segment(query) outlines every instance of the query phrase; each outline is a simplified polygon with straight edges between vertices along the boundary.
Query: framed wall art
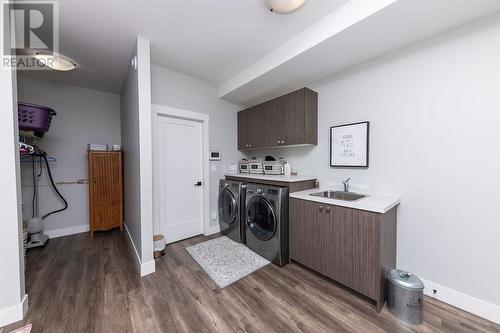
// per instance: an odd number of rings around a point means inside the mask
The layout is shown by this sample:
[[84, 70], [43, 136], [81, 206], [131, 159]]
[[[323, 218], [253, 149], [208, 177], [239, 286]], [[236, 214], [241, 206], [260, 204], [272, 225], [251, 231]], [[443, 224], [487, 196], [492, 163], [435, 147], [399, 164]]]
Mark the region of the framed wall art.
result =
[[369, 121], [335, 126], [330, 127], [330, 166], [335, 167], [369, 167]]

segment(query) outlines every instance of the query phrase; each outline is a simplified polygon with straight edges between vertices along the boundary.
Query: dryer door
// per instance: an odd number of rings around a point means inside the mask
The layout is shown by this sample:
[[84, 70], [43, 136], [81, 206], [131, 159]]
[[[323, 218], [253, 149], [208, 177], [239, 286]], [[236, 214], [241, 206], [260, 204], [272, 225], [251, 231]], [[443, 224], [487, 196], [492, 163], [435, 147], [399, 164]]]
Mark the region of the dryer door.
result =
[[274, 209], [270, 203], [264, 198], [259, 196], [254, 196], [248, 201], [247, 206], [247, 225], [252, 234], [258, 239], [264, 241], [270, 240], [274, 235], [276, 231], [277, 226], [277, 222], [275, 214]]
[[225, 189], [220, 192], [218, 202], [219, 218], [220, 222], [225, 224], [230, 225], [236, 221], [237, 215], [237, 203], [234, 196], [229, 189]]

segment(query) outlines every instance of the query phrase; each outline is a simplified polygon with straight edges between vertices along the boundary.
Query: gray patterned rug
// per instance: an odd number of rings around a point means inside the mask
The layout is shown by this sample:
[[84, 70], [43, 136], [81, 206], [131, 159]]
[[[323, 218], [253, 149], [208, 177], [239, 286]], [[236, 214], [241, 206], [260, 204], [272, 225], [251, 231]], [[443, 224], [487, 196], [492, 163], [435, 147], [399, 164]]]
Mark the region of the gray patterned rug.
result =
[[238, 243], [225, 236], [218, 238], [203, 242], [192, 246], [186, 247], [186, 250], [210, 277], [221, 289], [226, 287], [257, 270], [271, 263], [252, 251], [243, 244]]

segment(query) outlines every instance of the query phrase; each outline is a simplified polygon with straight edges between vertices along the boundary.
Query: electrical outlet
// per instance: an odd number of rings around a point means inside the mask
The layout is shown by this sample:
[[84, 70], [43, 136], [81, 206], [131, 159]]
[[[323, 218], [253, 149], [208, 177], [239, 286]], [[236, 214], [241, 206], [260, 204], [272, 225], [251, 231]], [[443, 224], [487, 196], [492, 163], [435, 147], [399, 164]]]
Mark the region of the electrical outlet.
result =
[[213, 173], [217, 172], [217, 165], [215, 164], [211, 164], [211, 172]]
[[217, 210], [212, 210], [211, 216], [211, 220], [214, 222], [217, 222]]

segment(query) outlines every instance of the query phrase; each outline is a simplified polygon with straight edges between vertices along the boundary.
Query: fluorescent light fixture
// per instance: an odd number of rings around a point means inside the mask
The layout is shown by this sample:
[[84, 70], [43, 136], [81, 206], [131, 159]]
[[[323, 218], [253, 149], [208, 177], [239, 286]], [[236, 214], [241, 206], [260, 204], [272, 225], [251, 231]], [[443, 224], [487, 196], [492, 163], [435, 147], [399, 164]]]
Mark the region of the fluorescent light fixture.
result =
[[46, 66], [52, 69], [59, 71], [69, 71], [77, 68], [77, 64], [71, 59], [55, 53], [51, 54], [47, 54], [37, 51], [34, 55], [35, 58]]
[[306, 0], [264, 0], [265, 3], [268, 8], [273, 12], [279, 13], [282, 14], [287, 14], [295, 11], [302, 7], [305, 4]]

